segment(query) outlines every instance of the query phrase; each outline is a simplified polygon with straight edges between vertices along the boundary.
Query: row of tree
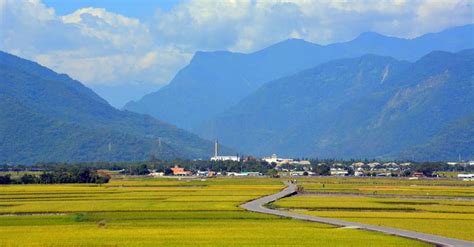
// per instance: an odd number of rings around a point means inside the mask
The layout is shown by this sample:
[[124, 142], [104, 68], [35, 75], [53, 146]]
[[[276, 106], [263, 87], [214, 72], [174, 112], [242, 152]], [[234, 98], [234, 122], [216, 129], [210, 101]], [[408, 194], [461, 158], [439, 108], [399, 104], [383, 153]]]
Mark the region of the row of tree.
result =
[[84, 167], [85, 168], [73, 169], [66, 171], [57, 171], [44, 172], [39, 175], [29, 174], [27, 173], [19, 177], [13, 177], [9, 174], [0, 176], [0, 184], [48, 184], [71, 183], [94, 183], [101, 184], [106, 183], [110, 180], [109, 176], [100, 174], [95, 170]]
[[[152, 170], [167, 174], [171, 174], [170, 168], [176, 165], [191, 171], [201, 171], [210, 170], [223, 173], [232, 172], [259, 172], [263, 174], [271, 175], [275, 173], [276, 164], [272, 164], [262, 161], [243, 161], [239, 162], [233, 161], [188, 160], [183, 160], [179, 159], [173, 160], [159, 160], [152, 157], [150, 160], [137, 162], [95, 162], [71, 164], [65, 163], [40, 163], [33, 166], [36, 170], [49, 171], [48, 174], [54, 171], [54, 181], [58, 182], [81, 181], [85, 181], [76, 179], [78, 172], [88, 168], [91, 172], [99, 169], [114, 170], [121, 170], [123, 174], [134, 175], [146, 175]], [[447, 171], [474, 172], [474, 166], [448, 165], [443, 162], [418, 162], [412, 164], [410, 167], [404, 170], [401, 176], [409, 176], [414, 172], [421, 172], [426, 176], [432, 176], [435, 171]], [[349, 167], [354, 161], [352, 160], [348, 161], [331, 159], [319, 159], [310, 160], [311, 166], [311, 171], [320, 176], [330, 175], [330, 169], [332, 164], [339, 163], [351, 173], [355, 172]], [[32, 166], [9, 166], [3, 165], [0, 169], [7, 170], [31, 170]], [[286, 165], [281, 168], [304, 171], [309, 167], [295, 165]], [[38, 178], [43, 183], [51, 178], [45, 177], [44, 179]], [[31, 178], [25, 177], [23, 181], [29, 181]]]

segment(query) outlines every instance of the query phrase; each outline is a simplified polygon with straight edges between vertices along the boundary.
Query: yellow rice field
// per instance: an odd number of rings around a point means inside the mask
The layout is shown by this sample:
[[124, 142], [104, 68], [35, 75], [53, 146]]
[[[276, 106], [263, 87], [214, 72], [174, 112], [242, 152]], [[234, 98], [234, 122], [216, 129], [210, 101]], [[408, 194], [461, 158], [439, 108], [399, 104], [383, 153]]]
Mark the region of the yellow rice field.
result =
[[226, 178], [201, 180], [197, 179], [162, 179], [129, 178], [125, 179], [113, 179], [110, 183], [101, 186], [81, 184], [61, 185], [16, 185], [0, 186], [0, 246], [197, 246], [327, 246], [327, 242], [335, 246], [429, 246], [420, 242], [368, 231], [340, 228], [328, 225], [294, 220], [244, 211], [238, 206], [246, 201], [279, 191], [284, 186], [279, 179], [251, 178]]

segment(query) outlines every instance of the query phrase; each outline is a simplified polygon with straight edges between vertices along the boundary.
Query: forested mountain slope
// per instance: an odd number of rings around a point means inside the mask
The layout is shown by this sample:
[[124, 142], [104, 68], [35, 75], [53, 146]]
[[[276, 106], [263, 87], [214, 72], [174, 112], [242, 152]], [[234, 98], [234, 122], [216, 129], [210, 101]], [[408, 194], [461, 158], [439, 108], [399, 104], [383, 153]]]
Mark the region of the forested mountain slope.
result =
[[145, 115], [115, 109], [92, 91], [77, 81], [32, 62], [0, 51], [0, 162], [27, 163], [42, 161], [110, 161], [140, 160], [147, 159], [153, 154], [158, 158], [168, 159], [173, 158], [194, 158], [209, 157], [212, 153], [212, 143], [171, 125]]
[[[458, 142], [452, 139], [473, 131], [474, 126], [469, 124], [469, 118], [461, 120], [474, 113], [474, 50], [468, 50], [457, 53], [433, 52], [413, 63], [403, 62], [387, 57], [368, 55], [357, 58], [333, 61], [293, 75], [267, 83], [254, 93], [214, 119], [201, 126], [199, 134], [209, 138], [218, 138], [224, 143], [248, 152], [264, 155], [274, 153], [295, 156], [353, 158], [371, 158], [384, 157], [397, 158], [407, 156], [412, 148], [419, 147], [419, 157], [426, 159], [444, 159], [457, 157], [458, 149], [465, 156], [474, 155], [467, 150], [462, 151], [460, 145], [466, 147], [474, 144], [469, 136]], [[444, 154], [433, 152], [429, 147], [441, 148], [443, 141], [451, 137], [451, 144], [444, 146]]]
[[226, 110], [259, 88], [263, 83], [296, 73], [302, 70], [336, 59], [357, 57], [368, 54], [374, 54], [392, 57], [401, 60], [414, 61], [434, 50], [441, 50], [454, 52], [469, 48], [474, 48], [474, 24], [450, 29], [437, 33], [428, 34], [412, 39], [404, 39], [384, 36], [376, 33], [364, 33], [352, 41], [321, 46], [301, 40], [291, 39], [250, 54], [234, 53], [225, 51], [215, 52], [197, 52], [189, 64], [179, 72], [169, 84], [157, 91], [144, 96], [141, 100], [126, 104], [125, 109], [154, 116], [183, 128], [192, 130], [217, 114]]

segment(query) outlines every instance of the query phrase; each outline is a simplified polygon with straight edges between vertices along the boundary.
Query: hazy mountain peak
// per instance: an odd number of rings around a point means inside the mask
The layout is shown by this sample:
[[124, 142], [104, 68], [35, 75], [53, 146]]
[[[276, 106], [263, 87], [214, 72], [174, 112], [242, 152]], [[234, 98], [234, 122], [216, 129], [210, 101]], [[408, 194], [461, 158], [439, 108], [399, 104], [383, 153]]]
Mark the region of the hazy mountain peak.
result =
[[321, 47], [320, 45], [313, 43], [307, 41], [303, 39], [299, 39], [293, 38], [291, 39], [287, 39], [269, 46], [259, 51], [254, 52], [253, 54], [261, 54], [276, 53], [280, 53], [284, 52], [288, 53], [292, 52], [297, 53], [301, 51], [306, 51], [309, 49], [313, 49]]
[[291, 39], [287, 39], [280, 42], [278, 42], [268, 47], [268, 48], [276, 46], [287, 46], [287, 47], [303, 45], [317, 45], [317, 44], [307, 41], [303, 39], [295, 38], [289, 38]]
[[364, 39], [381, 38], [387, 38], [387, 36], [385, 36], [376, 32], [368, 31], [369, 32], [364, 32], [358, 35], [356, 39]]
[[[334, 157], [363, 157], [374, 158], [390, 154], [392, 159], [398, 157], [396, 153], [424, 143], [436, 135], [442, 135], [443, 127], [453, 121], [473, 113], [474, 105], [474, 96], [472, 88], [474, 58], [466, 51], [455, 53], [433, 51], [413, 63], [399, 61], [387, 56], [367, 55], [356, 58], [341, 59], [328, 62], [293, 75], [269, 82], [228, 110], [222, 113], [201, 127], [201, 135], [210, 138], [218, 138], [223, 142], [242, 150], [262, 155], [275, 152], [285, 156]], [[455, 147], [445, 147], [443, 157], [433, 152], [428, 155], [418, 154], [425, 160], [452, 157]], [[472, 126], [464, 125], [462, 131], [472, 131]], [[465, 143], [461, 145], [472, 145], [472, 143]], [[462, 155], [473, 155], [467, 152]]]
[[[246, 54], [227, 52], [197, 52], [189, 65], [178, 73], [168, 86], [145, 96], [141, 100], [125, 105], [126, 109], [158, 117], [184, 128], [193, 129], [217, 114], [226, 110], [259, 88], [264, 83], [299, 72], [329, 61], [338, 59], [359, 57], [369, 53], [391, 57], [401, 60], [414, 61], [434, 50], [458, 51], [464, 49], [474, 47], [474, 42], [460, 37], [469, 34], [474, 35], [469, 26], [465, 26], [458, 29], [451, 29], [431, 35], [413, 39], [402, 39], [384, 36], [380, 34], [371, 32], [364, 33], [352, 41], [322, 46], [299, 39], [289, 39], [275, 44], [254, 53]], [[388, 83], [393, 70], [389, 68], [385, 80], [383, 75], [379, 78], [384, 84]]]

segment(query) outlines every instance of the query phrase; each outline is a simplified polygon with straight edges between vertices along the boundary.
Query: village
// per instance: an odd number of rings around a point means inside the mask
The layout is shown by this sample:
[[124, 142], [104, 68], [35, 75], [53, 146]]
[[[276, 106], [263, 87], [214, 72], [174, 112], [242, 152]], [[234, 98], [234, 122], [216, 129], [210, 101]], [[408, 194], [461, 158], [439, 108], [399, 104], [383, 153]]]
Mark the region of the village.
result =
[[[320, 163], [315, 165], [329, 169], [323, 174], [315, 172], [313, 166], [309, 160], [303, 160], [281, 159], [272, 154], [271, 158], [266, 157], [261, 160], [267, 162], [273, 160], [269, 163], [274, 165], [275, 173], [269, 174], [253, 171], [229, 172], [221, 172], [209, 170], [203, 170], [191, 171], [177, 165], [170, 168], [170, 173], [152, 171], [147, 175], [153, 177], [173, 176], [216, 177], [220, 176], [239, 177], [247, 177], [270, 176], [274, 177], [287, 176], [295, 177], [306, 176], [343, 176], [366, 177], [410, 177], [410, 179], [415, 179], [424, 177], [428, 177], [424, 172], [412, 172], [412, 163], [408, 162], [401, 163], [391, 162], [382, 163], [378, 162], [371, 162], [367, 163], [361, 162], [355, 162], [350, 165], [339, 163], [328, 164]], [[455, 177], [466, 180], [474, 180], [474, 173], [460, 173]], [[456, 164], [474, 166], [474, 162], [458, 163]], [[442, 173], [438, 174], [434, 174], [430, 177], [443, 177]]]
[[[390, 161], [386, 162], [370, 161], [323, 161], [304, 159], [281, 158], [276, 154], [266, 157], [258, 158], [251, 156], [242, 157], [238, 155], [232, 156], [225, 156], [219, 155], [219, 144], [216, 139], [214, 149], [214, 154], [210, 159], [211, 162], [234, 162], [243, 164], [261, 162], [268, 164], [272, 168], [267, 172], [262, 172], [251, 170], [246, 170], [240, 167], [239, 171], [214, 171], [210, 169], [206, 170], [187, 170], [183, 167], [175, 165], [167, 170], [160, 172], [151, 170], [148, 176], [156, 177], [171, 176], [218, 177], [216, 176], [241, 177], [248, 177], [269, 176], [273, 177], [288, 176], [292, 177], [307, 176], [343, 176], [366, 177], [408, 177], [411, 179], [417, 179], [423, 177], [446, 177], [446, 173], [439, 172], [419, 171], [414, 168], [415, 163], [409, 162], [398, 162]], [[447, 162], [444, 164], [453, 170], [459, 170], [460, 167], [474, 167], [474, 161], [466, 162]], [[474, 174], [462, 172], [453, 177], [466, 180], [473, 180]]]

